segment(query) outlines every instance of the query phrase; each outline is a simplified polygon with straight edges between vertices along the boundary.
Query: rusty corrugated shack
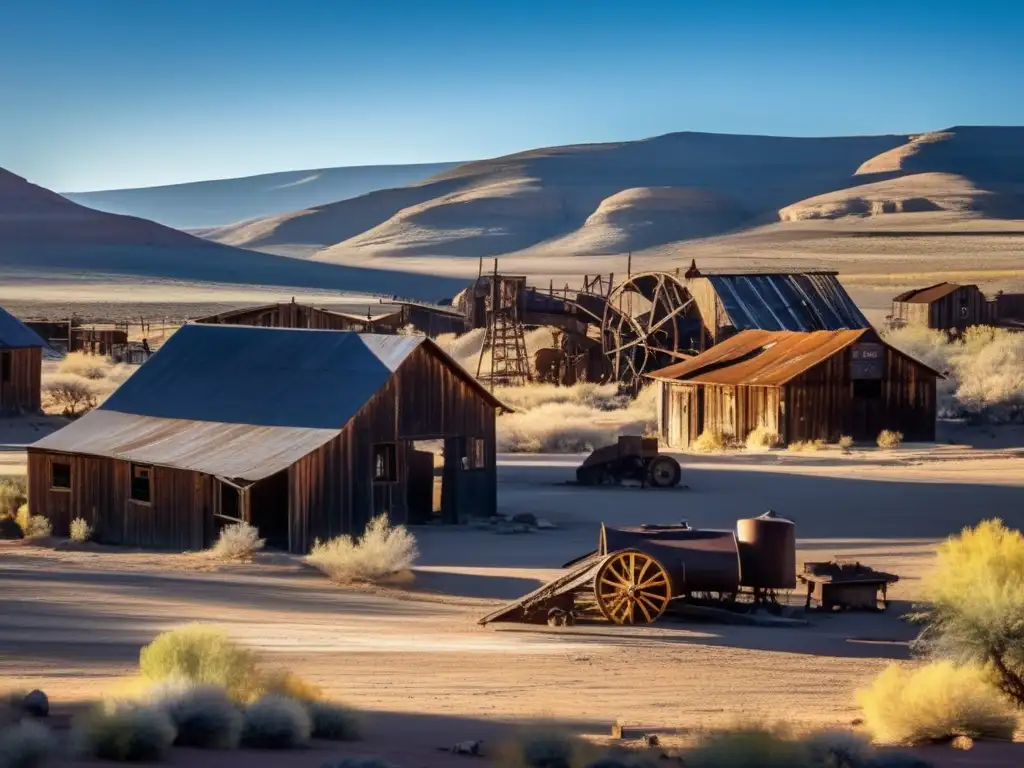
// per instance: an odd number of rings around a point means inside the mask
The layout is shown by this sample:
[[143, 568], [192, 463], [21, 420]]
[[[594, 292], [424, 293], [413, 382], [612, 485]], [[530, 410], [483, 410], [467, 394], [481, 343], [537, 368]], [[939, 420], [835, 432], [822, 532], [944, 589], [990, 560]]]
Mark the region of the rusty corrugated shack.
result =
[[704, 430], [742, 440], [760, 425], [779, 435], [783, 443], [814, 440], [835, 442], [843, 435], [872, 442], [883, 429], [899, 430], [907, 441], [933, 441], [935, 436], [937, 372], [886, 344], [873, 329], [801, 332], [750, 330], [741, 332], [690, 360], [651, 373], [659, 392], [659, 438], [672, 448], [689, 448]]
[[987, 299], [977, 285], [965, 285], [943, 282], [929, 287], [907, 291], [894, 297], [889, 321], [896, 326], [914, 326], [951, 331], [962, 331], [971, 326], [995, 322], [995, 305]]
[[[386, 512], [395, 523], [459, 522], [471, 515], [492, 515], [496, 507], [495, 416], [500, 403], [430, 340], [419, 336], [389, 336], [346, 332], [189, 324], [180, 329], [98, 409], [29, 447], [28, 472], [33, 511], [50, 519], [56, 535], [67, 535], [70, 521], [80, 516], [95, 526], [100, 542], [181, 550], [209, 547], [222, 525], [242, 519], [258, 527], [270, 546], [306, 553], [314, 539], [361, 532], [371, 516]], [[436, 470], [431, 444], [443, 446], [443, 466]], [[435, 507], [435, 483], [440, 483], [440, 506]]]
[[0, 306], [0, 414], [14, 414], [22, 412], [39, 412], [41, 408], [41, 380], [42, 350], [46, 343], [39, 335]]

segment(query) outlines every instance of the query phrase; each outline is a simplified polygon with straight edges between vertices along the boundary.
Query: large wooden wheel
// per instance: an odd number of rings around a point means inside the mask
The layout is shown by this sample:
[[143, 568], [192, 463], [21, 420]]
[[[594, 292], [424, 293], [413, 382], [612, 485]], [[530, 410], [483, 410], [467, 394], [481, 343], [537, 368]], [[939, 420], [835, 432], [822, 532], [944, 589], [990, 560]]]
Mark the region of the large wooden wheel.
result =
[[622, 550], [611, 555], [600, 567], [595, 577], [595, 593], [598, 606], [605, 617], [616, 625], [653, 623], [665, 612], [672, 595], [671, 580], [666, 570], [655, 558], [636, 550]]

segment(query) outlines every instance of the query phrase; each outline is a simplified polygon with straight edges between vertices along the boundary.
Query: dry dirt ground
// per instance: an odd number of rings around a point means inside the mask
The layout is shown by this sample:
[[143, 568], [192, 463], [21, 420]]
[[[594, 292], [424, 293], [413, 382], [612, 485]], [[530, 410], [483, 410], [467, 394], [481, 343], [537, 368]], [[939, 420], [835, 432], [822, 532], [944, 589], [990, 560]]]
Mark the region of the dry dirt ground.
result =
[[[400, 731], [423, 766], [448, 759], [433, 747], [462, 739], [491, 738], [501, 724], [542, 717], [565, 722], [585, 733], [605, 733], [615, 719], [648, 729], [687, 729], [766, 717], [803, 725], [847, 725], [857, 716], [852, 693], [892, 660], [906, 660], [913, 630], [898, 618], [910, 605], [939, 540], [966, 525], [994, 516], [1024, 527], [1024, 451], [1003, 444], [1020, 442], [970, 432], [978, 445], [909, 446], [892, 452], [683, 456], [685, 490], [583, 489], [568, 485], [580, 456], [501, 456], [499, 502], [504, 511], [530, 511], [554, 521], [559, 530], [510, 536], [470, 529], [417, 528], [422, 554], [413, 587], [378, 591], [339, 588], [285, 556], [266, 556], [249, 565], [217, 565], [200, 554], [172, 555], [100, 549], [78, 551], [0, 542], [0, 676], [8, 687], [43, 687], [60, 703], [102, 696], [135, 667], [139, 648], [160, 631], [190, 621], [215, 622], [265, 654], [269, 663], [286, 665], [342, 700], [371, 712], [378, 746]], [[886, 615], [814, 616], [809, 627], [788, 629], [692, 624], [631, 628], [596, 625], [561, 628], [477, 625], [475, 620], [503, 600], [523, 594], [554, 574], [564, 561], [595, 548], [599, 524], [688, 521], [698, 527], [730, 527], [737, 517], [762, 513], [769, 507], [796, 519], [800, 558], [853, 557], [902, 576], [889, 595], [895, 601]], [[974, 751], [970, 765], [984, 764], [984, 751]]]

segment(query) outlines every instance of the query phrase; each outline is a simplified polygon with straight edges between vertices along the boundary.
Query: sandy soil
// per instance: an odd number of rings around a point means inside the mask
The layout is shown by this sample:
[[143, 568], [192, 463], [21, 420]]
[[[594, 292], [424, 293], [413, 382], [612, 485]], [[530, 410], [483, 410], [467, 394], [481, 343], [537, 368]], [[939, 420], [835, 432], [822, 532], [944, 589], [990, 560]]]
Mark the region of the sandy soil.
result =
[[[472, 529], [418, 528], [422, 555], [412, 589], [371, 591], [337, 588], [286, 556], [265, 556], [255, 564], [220, 566], [200, 554], [172, 555], [102, 549], [72, 551], [12, 543], [0, 543], [0, 674], [10, 686], [42, 687], [63, 701], [99, 696], [134, 667], [139, 648], [157, 632], [187, 621], [216, 622], [261, 651], [270, 662], [290, 667], [339, 698], [379, 715], [382, 722], [431, 719], [424, 732], [442, 742], [473, 738], [498, 723], [543, 716], [571, 723], [583, 732], [603, 733], [616, 718], [647, 728], [686, 729], [768, 714], [799, 724], [849, 724], [856, 716], [852, 692], [892, 660], [906, 660], [913, 630], [898, 618], [913, 599], [939, 539], [991, 515], [1024, 526], [1024, 459], [1017, 448], [912, 445], [893, 452], [745, 455], [717, 457], [681, 456], [688, 490], [583, 489], [568, 485], [579, 456], [502, 456], [499, 501], [505, 511], [529, 511], [557, 522], [559, 530], [509, 537]], [[512, 626], [478, 627], [475, 620], [503, 600], [516, 597], [558, 572], [561, 563], [596, 546], [598, 524], [687, 521], [702, 527], [724, 527], [770, 507], [797, 520], [800, 558], [854, 557], [902, 576], [889, 595], [895, 602], [886, 615], [815, 616], [810, 627], [789, 630], [689, 623], [630, 628], [595, 625], [558, 629]]]

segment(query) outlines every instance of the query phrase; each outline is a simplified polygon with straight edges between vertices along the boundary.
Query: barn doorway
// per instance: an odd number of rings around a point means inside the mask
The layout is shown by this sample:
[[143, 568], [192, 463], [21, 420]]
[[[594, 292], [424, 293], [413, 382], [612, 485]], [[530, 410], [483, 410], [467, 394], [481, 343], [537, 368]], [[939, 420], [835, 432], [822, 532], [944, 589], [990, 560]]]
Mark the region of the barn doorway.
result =
[[414, 440], [407, 444], [407, 465], [408, 471], [407, 484], [409, 523], [415, 525], [421, 525], [440, 522], [442, 512], [442, 501], [444, 489], [445, 440]]
[[243, 521], [242, 502], [242, 489], [224, 480], [219, 480], [219, 496], [217, 502], [215, 518], [215, 539], [219, 537], [221, 530], [226, 527]]
[[289, 486], [288, 471], [284, 470], [257, 482], [248, 489], [250, 513], [250, 523], [258, 529], [260, 537], [266, 539], [266, 547], [274, 549], [289, 550]]

